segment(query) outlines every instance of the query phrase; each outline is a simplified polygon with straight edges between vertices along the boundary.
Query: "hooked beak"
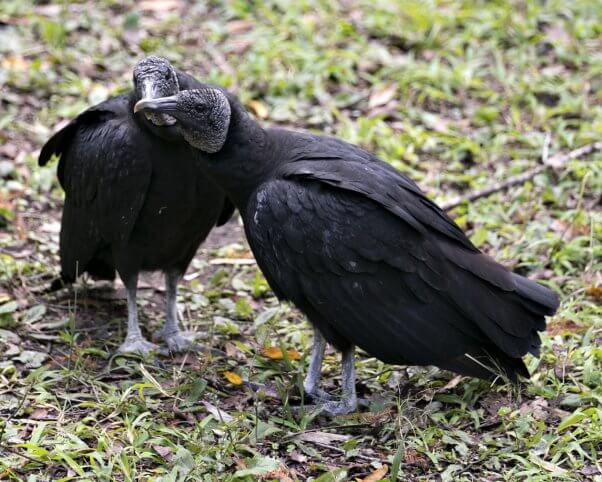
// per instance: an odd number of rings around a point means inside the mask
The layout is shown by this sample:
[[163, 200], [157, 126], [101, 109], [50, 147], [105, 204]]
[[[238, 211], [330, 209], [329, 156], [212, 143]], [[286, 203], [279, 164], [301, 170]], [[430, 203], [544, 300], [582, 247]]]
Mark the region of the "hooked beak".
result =
[[173, 113], [178, 111], [178, 107], [177, 96], [168, 96], [170, 97], [154, 98], [144, 98], [140, 100], [135, 104], [134, 109], [134, 113], [144, 110], [148, 111], [152, 111], [162, 113]]

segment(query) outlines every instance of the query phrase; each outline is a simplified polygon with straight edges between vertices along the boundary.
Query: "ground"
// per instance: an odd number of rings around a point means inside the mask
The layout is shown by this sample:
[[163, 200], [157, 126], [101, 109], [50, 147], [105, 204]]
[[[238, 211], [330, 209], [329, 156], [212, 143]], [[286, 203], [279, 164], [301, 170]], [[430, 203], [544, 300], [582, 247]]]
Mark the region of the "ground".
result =
[[[539, 166], [547, 148], [551, 157], [597, 141], [602, 138], [602, 5], [599, 0], [551, 1], [341, 1], [191, 2], [171, 0], [50, 4], [19, 0], [3, 0], [0, 9], [0, 480], [380, 480], [602, 480], [602, 276], [602, 153], [594, 153], [548, 169], [527, 181], [449, 211], [477, 245], [506, 265], [559, 291], [563, 303], [543, 335], [542, 356], [526, 358], [532, 381], [521, 389], [458, 377], [431, 367], [390, 367], [364, 354], [358, 360], [358, 390], [371, 406], [360, 413], [331, 420], [291, 409], [302, 403], [298, 389], [306, 366], [311, 331], [298, 310], [278, 303], [254, 263], [237, 219], [214, 231], [190, 267], [178, 301], [184, 326], [200, 333], [205, 344], [225, 354], [143, 358], [115, 356], [124, 333], [126, 312], [122, 287], [83, 280], [74, 287], [49, 293], [45, 291], [58, 273], [58, 238], [62, 193], [55, 179], [56, 162], [44, 169], [36, 166], [38, 150], [51, 133], [83, 109], [130, 87], [132, 64], [147, 53], [162, 55], [199, 78], [234, 90], [251, 112], [265, 123], [335, 135], [373, 151], [416, 180], [436, 201], [443, 202]], [[149, 338], [163, 323], [162, 281], [154, 275], [142, 283], [140, 311]], [[330, 351], [325, 370], [328, 389], [336, 391], [339, 381], [339, 358]]]

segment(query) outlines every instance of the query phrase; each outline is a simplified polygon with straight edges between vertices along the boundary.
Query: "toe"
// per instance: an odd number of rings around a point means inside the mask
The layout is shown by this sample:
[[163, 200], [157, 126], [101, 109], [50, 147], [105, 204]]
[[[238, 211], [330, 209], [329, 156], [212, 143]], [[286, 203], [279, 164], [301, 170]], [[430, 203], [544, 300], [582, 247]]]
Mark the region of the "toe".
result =
[[165, 340], [171, 352], [178, 352], [187, 350], [195, 345], [194, 341], [194, 337], [189, 337], [179, 333], [168, 337], [167, 336]]
[[146, 356], [152, 351], [158, 350], [158, 346], [148, 341], [143, 338], [126, 338], [126, 339], [119, 348], [118, 351], [120, 353], [140, 353]]

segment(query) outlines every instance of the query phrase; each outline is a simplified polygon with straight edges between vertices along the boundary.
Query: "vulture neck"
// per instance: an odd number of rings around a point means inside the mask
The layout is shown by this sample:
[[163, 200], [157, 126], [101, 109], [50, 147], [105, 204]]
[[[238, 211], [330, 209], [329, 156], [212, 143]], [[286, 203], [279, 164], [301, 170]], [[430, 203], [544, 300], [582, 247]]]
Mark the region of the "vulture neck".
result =
[[277, 165], [268, 153], [269, 149], [266, 131], [250, 116], [235, 97], [228, 93], [228, 99], [231, 106], [231, 118], [227, 137], [224, 146], [219, 152], [200, 156], [203, 165], [207, 173], [226, 193], [241, 212], [245, 209], [250, 195], [269, 175]]

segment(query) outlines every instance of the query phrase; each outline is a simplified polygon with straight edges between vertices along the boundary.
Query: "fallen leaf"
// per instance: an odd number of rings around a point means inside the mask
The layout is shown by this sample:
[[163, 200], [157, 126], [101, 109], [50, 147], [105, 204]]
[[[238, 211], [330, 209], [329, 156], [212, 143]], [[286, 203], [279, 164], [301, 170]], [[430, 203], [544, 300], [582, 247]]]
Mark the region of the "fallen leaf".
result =
[[48, 418], [48, 413], [49, 413], [48, 409], [42, 408], [36, 408], [31, 414], [29, 418], [33, 419], [34, 420], [44, 420]]
[[171, 10], [177, 8], [180, 4], [179, 0], [144, 0], [140, 2], [139, 1], [138, 6], [140, 10], [145, 11], [161, 12]]
[[[280, 347], [266, 347], [261, 350], [262, 355], [270, 359], [275, 360], [280, 360], [284, 358], [283, 353]], [[289, 360], [301, 360], [301, 355], [298, 351], [291, 349], [287, 350], [287, 355]]]
[[428, 461], [425, 457], [414, 450], [408, 450], [405, 454], [404, 459], [405, 463], [409, 465], [413, 465], [425, 468], [429, 465]]
[[520, 408], [519, 411], [522, 415], [531, 414], [535, 420], [546, 420], [548, 416], [549, 412], [548, 402], [541, 397], [537, 397], [537, 398], [527, 403], [523, 403]]
[[388, 466], [385, 464], [371, 473], [369, 475], [362, 479], [356, 479], [357, 481], [362, 482], [377, 482], [383, 479], [388, 472]]
[[397, 88], [396, 84], [388, 84], [377, 90], [372, 91], [369, 99], [368, 106], [370, 109], [387, 104], [389, 102], [394, 98], [397, 92]]
[[0, 341], [3, 341], [15, 344], [19, 344], [21, 341], [20, 336], [15, 333], [11, 331], [3, 329], [0, 329]]
[[225, 378], [232, 384], [236, 386], [242, 385], [243, 384], [243, 380], [239, 375], [235, 373], [230, 371], [227, 371], [223, 373], [224, 378]]
[[593, 286], [586, 288], [586, 294], [598, 300], [602, 300], [602, 286]]
[[462, 377], [463, 376], [459, 375], [451, 379], [445, 386], [438, 390], [438, 392], [444, 392], [448, 390], [450, 390], [454, 388], [458, 385], [462, 378]]
[[41, 225], [39, 229], [40, 231], [49, 233], [56, 234], [60, 233], [61, 225], [62, 224], [58, 221], [55, 221], [47, 223]]
[[227, 23], [226, 28], [228, 34], [233, 35], [239, 34], [251, 30], [254, 24], [252, 21], [246, 20], [235, 20]]
[[214, 405], [206, 401], [202, 401], [207, 410], [216, 420], [225, 422], [227, 423], [231, 422], [234, 418], [226, 412], [220, 409]]
[[229, 358], [233, 358], [239, 360], [243, 360], [245, 359], [245, 355], [243, 351], [233, 343], [231, 342], [226, 342], [225, 346], [224, 347], [226, 354]]
[[49, 356], [45, 353], [27, 350], [23, 350], [19, 356], [13, 359], [22, 363], [29, 368], [39, 368], [42, 364]]
[[2, 64], [3, 68], [8, 70], [19, 71], [24, 71], [29, 68], [29, 64], [20, 56], [10, 56], [3, 59]]
[[563, 334], [578, 332], [584, 330], [572, 320], [568, 319], [560, 319], [548, 324], [546, 328], [547, 333], [552, 336]]
[[255, 100], [252, 100], [248, 102], [249, 107], [250, 107], [258, 118], [262, 119], [266, 119], [268, 116], [268, 110], [265, 106], [264, 104], [259, 101]]
[[302, 441], [313, 443], [323, 444], [340, 443], [345, 442], [351, 438], [347, 435], [326, 432], [316, 431], [311, 431], [309, 432], [303, 432], [297, 435], [295, 438]]
[[152, 448], [167, 461], [169, 462], [173, 459], [173, 455], [172, 450], [171, 448], [158, 445], [152, 445]]

